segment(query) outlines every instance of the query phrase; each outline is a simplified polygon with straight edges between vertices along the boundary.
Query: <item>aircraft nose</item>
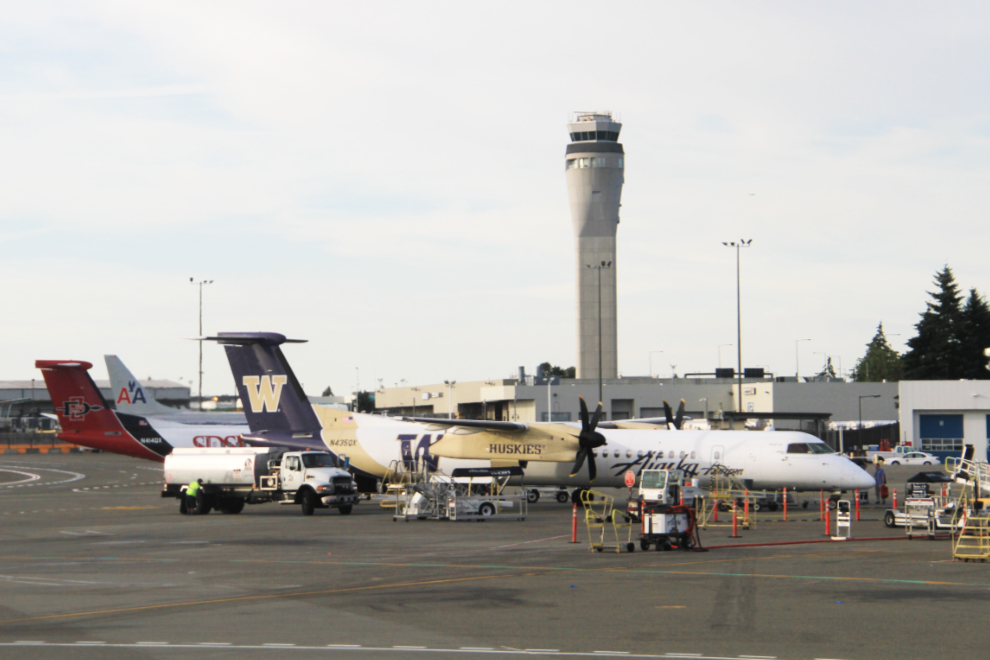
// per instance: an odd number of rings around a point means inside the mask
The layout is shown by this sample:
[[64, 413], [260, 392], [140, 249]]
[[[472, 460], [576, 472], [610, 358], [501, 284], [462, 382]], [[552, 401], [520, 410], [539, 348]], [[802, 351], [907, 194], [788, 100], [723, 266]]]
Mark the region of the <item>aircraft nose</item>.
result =
[[848, 484], [847, 488], [865, 490], [875, 486], [875, 478], [862, 468], [850, 462], [846, 469], [846, 480]]

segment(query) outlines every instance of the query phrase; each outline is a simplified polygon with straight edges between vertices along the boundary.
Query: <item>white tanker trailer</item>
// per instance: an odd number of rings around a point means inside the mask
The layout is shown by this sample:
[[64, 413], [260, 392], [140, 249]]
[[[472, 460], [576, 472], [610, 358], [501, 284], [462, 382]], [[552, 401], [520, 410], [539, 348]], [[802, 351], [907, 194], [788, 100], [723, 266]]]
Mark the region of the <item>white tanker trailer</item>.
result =
[[206, 514], [213, 509], [230, 514], [240, 513], [245, 505], [272, 502], [301, 505], [303, 515], [311, 515], [316, 508], [336, 508], [345, 516], [359, 500], [356, 486], [350, 473], [338, 466], [332, 454], [315, 451], [291, 451], [284, 448], [243, 447], [239, 448], [204, 448], [176, 449], [165, 458], [163, 497], [180, 498], [180, 512], [187, 513], [185, 490], [189, 483], [202, 479], [202, 484], [193, 513]]

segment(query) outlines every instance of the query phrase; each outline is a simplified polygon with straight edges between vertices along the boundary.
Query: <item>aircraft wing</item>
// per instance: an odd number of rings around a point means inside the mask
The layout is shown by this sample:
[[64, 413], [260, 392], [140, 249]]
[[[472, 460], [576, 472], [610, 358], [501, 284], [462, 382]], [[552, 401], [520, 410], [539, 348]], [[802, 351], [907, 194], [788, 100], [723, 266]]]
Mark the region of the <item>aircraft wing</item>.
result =
[[487, 420], [468, 420], [435, 418], [413, 417], [401, 417], [402, 421], [406, 421], [420, 423], [444, 428], [459, 427], [473, 429], [503, 432], [524, 432], [530, 429], [529, 425], [523, 423]]

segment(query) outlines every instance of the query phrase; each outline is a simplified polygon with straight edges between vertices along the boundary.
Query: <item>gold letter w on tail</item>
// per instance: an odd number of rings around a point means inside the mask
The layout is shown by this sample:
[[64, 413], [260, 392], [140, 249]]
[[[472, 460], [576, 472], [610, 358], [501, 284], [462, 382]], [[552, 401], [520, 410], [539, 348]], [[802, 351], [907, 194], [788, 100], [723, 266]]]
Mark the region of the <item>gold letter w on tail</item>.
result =
[[242, 382], [247, 391], [251, 410], [253, 413], [268, 412], [277, 412], [279, 404], [282, 388], [287, 383], [287, 376], [283, 375], [277, 376], [266, 376], [259, 377], [255, 376], [243, 376]]

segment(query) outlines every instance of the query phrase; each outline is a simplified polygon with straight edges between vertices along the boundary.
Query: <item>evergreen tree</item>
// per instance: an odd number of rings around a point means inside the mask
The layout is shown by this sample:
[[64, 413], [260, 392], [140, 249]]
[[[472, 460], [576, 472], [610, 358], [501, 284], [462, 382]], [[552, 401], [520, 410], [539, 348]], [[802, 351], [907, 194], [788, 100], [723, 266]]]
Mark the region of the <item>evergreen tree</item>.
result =
[[951, 269], [947, 265], [936, 274], [935, 283], [939, 289], [935, 292], [928, 292], [932, 298], [916, 327], [918, 334], [907, 342], [910, 350], [903, 356], [905, 379], [920, 380], [953, 380], [963, 377], [964, 363], [961, 347], [962, 314], [960, 293]]
[[576, 378], [576, 367], [571, 367], [564, 369], [556, 365], [552, 365], [548, 362], [543, 362], [538, 367], [538, 373], [542, 373], [544, 377], [558, 376], [564, 378]]
[[327, 386], [329, 387], [326, 387], [322, 394], [323, 397], [332, 397], [333, 395], [331, 386]]
[[884, 381], [895, 382], [901, 379], [903, 372], [903, 366], [901, 357], [889, 344], [884, 333], [881, 321], [878, 327], [875, 336], [867, 346], [867, 350], [864, 356], [858, 360], [853, 372], [853, 379], [857, 382], [879, 382]]
[[990, 379], [990, 372], [987, 368], [988, 358], [985, 354], [985, 350], [990, 347], [990, 309], [985, 298], [979, 294], [976, 289], [971, 289], [962, 310], [962, 321], [960, 331], [960, 337], [962, 364], [962, 371], [959, 377], [970, 379]]

